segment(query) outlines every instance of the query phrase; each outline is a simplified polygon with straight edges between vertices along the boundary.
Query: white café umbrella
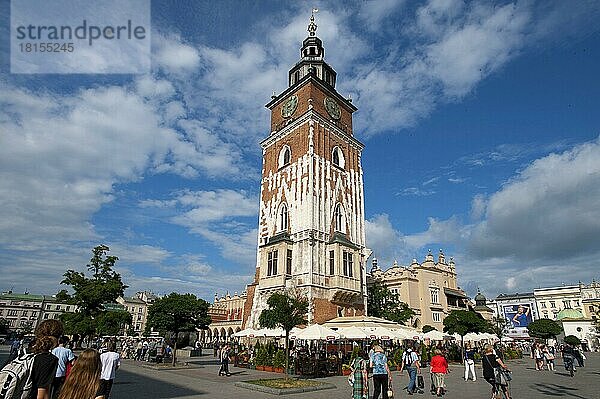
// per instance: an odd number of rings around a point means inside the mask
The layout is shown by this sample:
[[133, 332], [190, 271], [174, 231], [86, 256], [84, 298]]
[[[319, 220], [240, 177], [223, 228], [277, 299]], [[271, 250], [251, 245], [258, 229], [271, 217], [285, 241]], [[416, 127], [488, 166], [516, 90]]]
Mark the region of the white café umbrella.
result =
[[390, 331], [392, 332], [395, 338], [402, 340], [409, 339], [413, 339], [415, 335], [415, 331], [407, 329], [391, 329]]
[[337, 332], [327, 327], [317, 324], [313, 324], [296, 334], [296, 339], [301, 340], [327, 340], [340, 339], [341, 335]]
[[379, 339], [386, 340], [394, 339], [397, 336], [391, 330], [384, 327], [374, 327], [370, 328], [365, 328], [365, 333], [369, 334], [370, 338], [375, 338]]
[[256, 336], [267, 337], [283, 337], [285, 336], [285, 332], [286, 331], [281, 328], [271, 329], [264, 328], [257, 331], [256, 332]]
[[251, 337], [255, 336], [257, 331], [251, 328], [247, 328], [247, 329], [242, 330], [233, 334], [233, 337]]
[[352, 326], [349, 327], [345, 327], [341, 328], [340, 329], [336, 331], [341, 334], [343, 338], [352, 340], [353, 339], [367, 339], [369, 338], [369, 334], [368, 334], [362, 329], [358, 327]]
[[423, 338], [425, 339], [429, 339], [435, 341], [440, 341], [444, 340], [445, 334], [436, 330], [433, 330], [423, 334]]
[[464, 341], [470, 341], [477, 342], [481, 340], [482, 339], [478, 334], [472, 333], [467, 333], [464, 338]]

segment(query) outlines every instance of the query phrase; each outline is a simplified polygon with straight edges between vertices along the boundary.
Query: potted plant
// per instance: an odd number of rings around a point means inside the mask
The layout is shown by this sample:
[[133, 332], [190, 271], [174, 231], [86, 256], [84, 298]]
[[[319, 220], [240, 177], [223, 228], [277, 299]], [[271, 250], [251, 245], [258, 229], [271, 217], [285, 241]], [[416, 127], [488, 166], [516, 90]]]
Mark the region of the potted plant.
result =
[[278, 350], [275, 354], [273, 358], [273, 365], [274, 371], [278, 373], [282, 373], [284, 372], [285, 362], [285, 354], [283, 350]]
[[255, 359], [256, 370], [263, 371], [265, 370], [264, 366], [265, 366], [267, 355], [266, 347], [265, 349], [262, 345], [261, 347], [260, 347], [256, 350], [256, 354]]
[[342, 375], [347, 376], [351, 374], [351, 366], [347, 364], [343, 364], [342, 367]]

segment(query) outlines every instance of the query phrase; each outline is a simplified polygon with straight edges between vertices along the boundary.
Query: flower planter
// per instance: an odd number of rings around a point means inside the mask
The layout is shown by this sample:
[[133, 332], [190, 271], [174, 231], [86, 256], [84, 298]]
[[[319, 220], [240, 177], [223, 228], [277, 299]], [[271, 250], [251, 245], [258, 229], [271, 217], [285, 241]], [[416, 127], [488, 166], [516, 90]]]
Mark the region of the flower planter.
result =
[[343, 376], [347, 376], [351, 374], [351, 370], [342, 369], [342, 374]]
[[271, 372], [275, 371], [274, 370], [273, 366], [264, 366], [264, 371]]
[[265, 371], [265, 366], [259, 365], [257, 365], [256, 368], [256, 370], [261, 371]]
[[273, 371], [277, 373], [284, 373], [284, 368], [276, 368], [274, 367]]

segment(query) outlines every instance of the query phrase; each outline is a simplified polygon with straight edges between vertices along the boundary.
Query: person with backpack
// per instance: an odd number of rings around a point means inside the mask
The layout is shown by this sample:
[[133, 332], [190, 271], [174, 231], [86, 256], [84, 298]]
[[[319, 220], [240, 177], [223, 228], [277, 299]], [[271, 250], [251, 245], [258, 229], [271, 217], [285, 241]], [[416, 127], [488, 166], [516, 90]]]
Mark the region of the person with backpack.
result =
[[81, 353], [72, 369], [71, 373], [61, 389], [58, 399], [105, 399], [100, 386], [100, 380], [102, 364], [100, 358], [100, 353], [95, 349], [86, 349]]
[[35, 339], [25, 353], [19, 356], [4, 367], [0, 373], [0, 399], [13, 398], [36, 399], [51, 399], [51, 388], [58, 364], [58, 358], [50, 352], [58, 343], [58, 338], [63, 335], [63, 327], [60, 321], [52, 319], [46, 320], [39, 324], [35, 331]]
[[52, 354], [58, 358], [58, 364], [55, 377], [52, 386], [52, 398], [54, 399], [58, 398], [58, 395], [63, 384], [66, 378], [66, 373], [68, 364], [73, 361], [75, 357], [72, 351], [65, 346], [70, 340], [65, 336], [61, 336], [58, 341], [59, 344], [56, 348], [52, 349]]
[[373, 354], [370, 359], [370, 366], [373, 371], [373, 376], [374, 392], [373, 399], [378, 399], [381, 392], [382, 392], [382, 399], [389, 399], [388, 391], [388, 387], [391, 383], [391, 374], [387, 362], [387, 358], [382, 347], [376, 344], [373, 348]]
[[[400, 372], [401, 373], [405, 368], [410, 378], [407, 389], [408, 395], [413, 395], [417, 390], [416, 381], [417, 377], [417, 373], [420, 373], [420, 365], [418, 356], [412, 348], [408, 347], [402, 356], [402, 362]], [[421, 390], [419, 393], [423, 393]]]

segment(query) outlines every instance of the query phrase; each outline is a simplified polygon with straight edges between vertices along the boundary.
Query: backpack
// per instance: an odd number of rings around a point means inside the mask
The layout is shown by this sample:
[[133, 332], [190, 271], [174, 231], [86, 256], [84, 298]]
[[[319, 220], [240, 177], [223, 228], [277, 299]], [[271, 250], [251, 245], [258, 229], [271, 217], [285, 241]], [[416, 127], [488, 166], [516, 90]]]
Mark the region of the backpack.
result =
[[404, 354], [404, 362], [405, 366], [409, 367], [412, 366], [413, 360], [412, 351], [406, 351]]
[[20, 356], [9, 363], [0, 371], [0, 399], [24, 399], [28, 397], [33, 384], [32, 375], [35, 354], [27, 354]]

